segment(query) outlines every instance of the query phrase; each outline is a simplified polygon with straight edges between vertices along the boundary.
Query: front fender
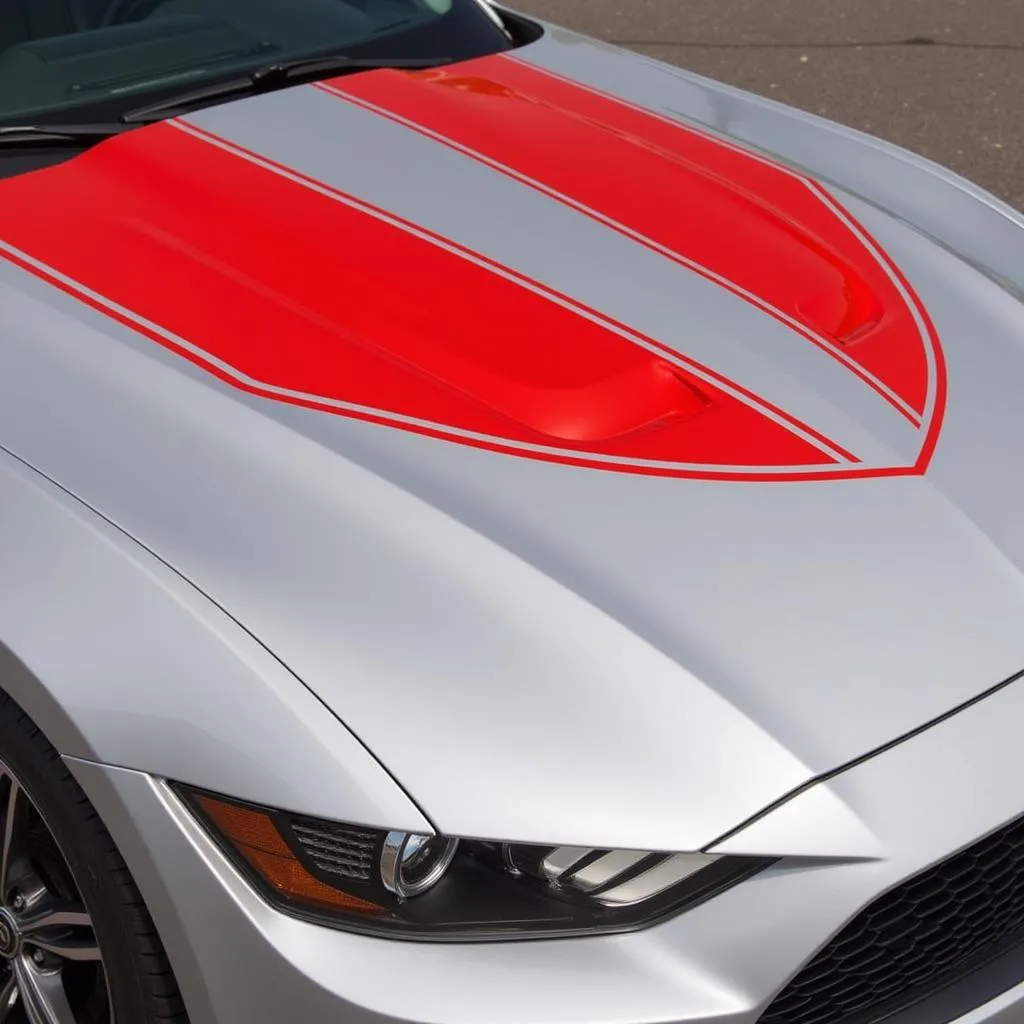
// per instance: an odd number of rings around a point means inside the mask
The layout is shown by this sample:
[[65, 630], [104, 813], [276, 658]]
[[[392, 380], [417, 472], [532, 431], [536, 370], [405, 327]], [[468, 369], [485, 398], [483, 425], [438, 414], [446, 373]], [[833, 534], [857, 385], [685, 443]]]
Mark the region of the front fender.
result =
[[386, 828], [431, 832], [430, 823], [376, 760], [318, 698], [234, 620], [153, 555], [54, 484], [0, 448], [0, 685], [30, 715], [62, 754], [146, 772], [288, 810]]

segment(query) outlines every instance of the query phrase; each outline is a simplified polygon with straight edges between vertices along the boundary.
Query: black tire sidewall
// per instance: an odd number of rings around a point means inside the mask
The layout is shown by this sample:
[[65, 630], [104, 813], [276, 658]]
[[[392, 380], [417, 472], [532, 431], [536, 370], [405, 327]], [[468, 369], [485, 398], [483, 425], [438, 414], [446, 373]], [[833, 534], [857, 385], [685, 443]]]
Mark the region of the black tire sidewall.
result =
[[146, 1009], [146, 994], [141, 987], [141, 977], [147, 966], [142, 962], [130, 914], [125, 910], [133, 895], [132, 884], [108, 833], [62, 759], [28, 717], [13, 702], [0, 696], [0, 759], [6, 763], [36, 807], [59, 846], [90, 915], [103, 958], [109, 991], [117, 1024], [142, 1024], [153, 1019]]

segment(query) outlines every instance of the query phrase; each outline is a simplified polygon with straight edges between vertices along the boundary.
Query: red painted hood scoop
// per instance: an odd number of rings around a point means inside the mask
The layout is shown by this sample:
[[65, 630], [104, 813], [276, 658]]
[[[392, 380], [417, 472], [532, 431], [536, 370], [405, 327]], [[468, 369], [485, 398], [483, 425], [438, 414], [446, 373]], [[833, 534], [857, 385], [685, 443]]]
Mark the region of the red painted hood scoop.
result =
[[456, 68], [402, 74], [394, 72], [340, 79], [323, 87], [465, 149], [646, 241], [833, 343], [860, 347], [855, 358], [901, 392], [920, 414], [928, 380], [920, 344], [894, 361], [903, 302], [889, 272], [878, 263], [861, 231], [815, 183], [764, 158], [514, 60], [489, 58]]
[[542, 359], [516, 373], [503, 374], [481, 360], [460, 358], [441, 346], [434, 346], [415, 367], [420, 373], [532, 431], [553, 440], [584, 444], [621, 438], [639, 429], [665, 427], [670, 421], [699, 412], [709, 404], [710, 398], [666, 361], [644, 353], [612, 369], [594, 366], [584, 359], [558, 361], [561, 346], [556, 343], [549, 346], [550, 359]]
[[851, 246], [849, 235], [795, 179], [754, 158], [651, 117], [637, 134], [636, 114], [626, 107], [552, 78], [515, 61], [485, 60], [488, 78], [452, 69], [338, 80], [328, 87], [422, 126], [549, 187], [595, 212], [616, 211], [626, 226], [688, 258], [839, 343], [851, 343], [879, 325], [884, 310], [880, 295], [890, 296], [891, 284]]
[[[169, 122], [133, 131], [58, 167], [0, 183], [0, 225], [12, 259], [235, 385], [263, 396], [509, 454], [618, 471], [744, 478], [874, 473], [878, 470], [798, 417], [659, 338], [650, 337], [487, 256], [187, 122]], [[921, 457], [912, 465], [881, 467], [894, 473], [923, 470], [941, 417], [938, 348], [913, 297], [885, 256], [819, 185], [765, 159], [505, 57], [493, 57], [441, 71], [364, 73], [318, 87], [336, 98], [339, 111], [353, 102], [545, 194], [715, 284], [797, 333], [894, 404], [921, 436]], [[657, 302], [679, 304], [680, 335], [701, 333], [708, 315], [683, 296], [662, 295]]]

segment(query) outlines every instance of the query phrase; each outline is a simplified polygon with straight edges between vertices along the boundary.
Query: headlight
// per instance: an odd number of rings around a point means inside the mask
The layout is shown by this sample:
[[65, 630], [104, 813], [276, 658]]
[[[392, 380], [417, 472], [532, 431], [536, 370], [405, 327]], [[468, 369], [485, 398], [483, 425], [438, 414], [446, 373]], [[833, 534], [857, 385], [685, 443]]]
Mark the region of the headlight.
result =
[[668, 853], [513, 844], [374, 830], [285, 813], [182, 787], [180, 794], [224, 850], [264, 895], [283, 910], [349, 929], [414, 939], [506, 939], [629, 930], [695, 905], [766, 865], [765, 860], [690, 853]]
[[440, 881], [451, 864], [458, 848], [458, 840], [439, 836], [430, 836], [398, 832], [389, 832], [384, 837], [380, 857], [380, 879], [385, 888], [400, 900], [423, 894]]

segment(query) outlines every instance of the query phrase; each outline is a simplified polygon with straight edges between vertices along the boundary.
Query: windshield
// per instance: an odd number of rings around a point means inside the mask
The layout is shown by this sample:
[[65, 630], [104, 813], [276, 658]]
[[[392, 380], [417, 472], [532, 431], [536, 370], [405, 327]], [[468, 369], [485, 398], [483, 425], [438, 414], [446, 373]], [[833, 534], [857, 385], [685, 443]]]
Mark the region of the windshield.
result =
[[265, 66], [323, 54], [347, 54], [354, 58], [463, 60], [509, 48], [512, 44], [498, 17], [479, 0], [2, 0], [0, 7], [0, 124], [114, 120], [128, 110]]

